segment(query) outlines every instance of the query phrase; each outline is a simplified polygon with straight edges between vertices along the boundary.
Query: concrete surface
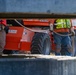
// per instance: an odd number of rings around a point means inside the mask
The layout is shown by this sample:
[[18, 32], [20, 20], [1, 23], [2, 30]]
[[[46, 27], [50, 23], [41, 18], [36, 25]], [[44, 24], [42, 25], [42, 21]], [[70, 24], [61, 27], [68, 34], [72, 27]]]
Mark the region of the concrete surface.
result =
[[76, 18], [76, 0], [0, 0], [0, 18], [11, 18], [9, 19], [14, 18], [12, 19], [19, 18], [17, 19], [22, 18]]
[[28, 55], [23, 57], [19, 56], [19, 57], [14, 56], [16, 57], [10, 57], [6, 56], [0, 57], [0, 75], [76, 75], [76, 57], [64, 56], [48, 56], [44, 55], [46, 56], [42, 55], [35, 55], [37, 56], [33, 55]]
[[21, 13], [25, 12], [23, 13], [27, 12], [31, 12], [29, 13], [34, 12], [39, 13], [37, 12], [42, 13], [57, 13], [55, 14], [60, 13], [76, 13], [76, 0], [0, 0], [0, 12], [23, 12]]

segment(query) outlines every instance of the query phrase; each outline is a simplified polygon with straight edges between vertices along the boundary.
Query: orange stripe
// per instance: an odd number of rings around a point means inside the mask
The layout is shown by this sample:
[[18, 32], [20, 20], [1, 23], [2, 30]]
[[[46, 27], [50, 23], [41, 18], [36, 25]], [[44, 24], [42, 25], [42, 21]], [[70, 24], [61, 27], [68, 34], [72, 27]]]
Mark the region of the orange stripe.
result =
[[63, 28], [61, 29], [54, 29], [55, 32], [69, 32], [69, 29]]

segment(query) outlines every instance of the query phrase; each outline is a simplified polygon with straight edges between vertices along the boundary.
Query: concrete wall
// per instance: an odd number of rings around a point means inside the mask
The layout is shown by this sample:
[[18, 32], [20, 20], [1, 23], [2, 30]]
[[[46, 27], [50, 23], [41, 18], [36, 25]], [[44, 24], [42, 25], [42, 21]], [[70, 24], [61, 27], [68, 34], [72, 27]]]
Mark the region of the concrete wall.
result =
[[11, 58], [5, 57], [0, 58], [0, 75], [76, 75], [76, 57], [68, 57], [66, 56], [62, 57], [64, 56], [59, 57], [55, 56], [42, 56], [44, 55], [40, 56], [36, 55], [38, 56], [35, 58], [34, 57], [32, 58], [30, 57], [29, 59], [30, 54], [28, 57], [21, 57], [23, 58], [15, 57], [16, 58], [11, 57], [13, 58], [9, 57]]
[[28, 12], [42, 13], [76, 13], [76, 0], [0, 0], [0, 12], [23, 12], [21, 13], [25, 12], [23, 13]]

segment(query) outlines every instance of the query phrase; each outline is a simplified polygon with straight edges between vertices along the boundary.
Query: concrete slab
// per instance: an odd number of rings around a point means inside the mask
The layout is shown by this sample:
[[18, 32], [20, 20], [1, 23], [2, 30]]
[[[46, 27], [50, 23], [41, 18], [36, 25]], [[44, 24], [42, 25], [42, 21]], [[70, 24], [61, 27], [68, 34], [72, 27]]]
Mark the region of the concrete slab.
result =
[[51, 18], [49, 17], [54, 18], [70, 18], [70, 14], [72, 18], [76, 18], [76, 0], [44, 0], [46, 1], [42, 0], [0, 0], [0, 18], [30, 18], [28, 17], [33, 18]]
[[22, 12], [26, 13], [24, 12], [29, 13], [27, 12], [32, 13], [32, 12], [35, 13], [57, 13], [55, 14], [60, 13], [76, 13], [76, 0], [44, 0], [46, 1], [42, 0], [0, 0], [0, 12], [20, 12], [24, 13]]
[[76, 57], [64, 56], [57, 56], [43, 55], [15, 55], [13, 56], [9, 55], [11, 56], [3, 55], [4, 56], [0, 57], [0, 75], [76, 75], [76, 71], [75, 73], [76, 69]]

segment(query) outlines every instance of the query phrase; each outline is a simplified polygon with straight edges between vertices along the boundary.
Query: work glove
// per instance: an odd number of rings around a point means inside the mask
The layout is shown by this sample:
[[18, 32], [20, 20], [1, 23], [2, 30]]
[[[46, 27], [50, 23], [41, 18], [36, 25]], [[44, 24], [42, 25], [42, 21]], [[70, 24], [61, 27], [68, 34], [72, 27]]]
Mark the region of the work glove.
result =
[[54, 24], [50, 23], [50, 30], [52, 33], [53, 29], [53, 25]]
[[72, 36], [75, 36], [75, 31], [71, 31]]
[[75, 36], [74, 26], [73, 28], [72, 26], [71, 31], [72, 36]]

